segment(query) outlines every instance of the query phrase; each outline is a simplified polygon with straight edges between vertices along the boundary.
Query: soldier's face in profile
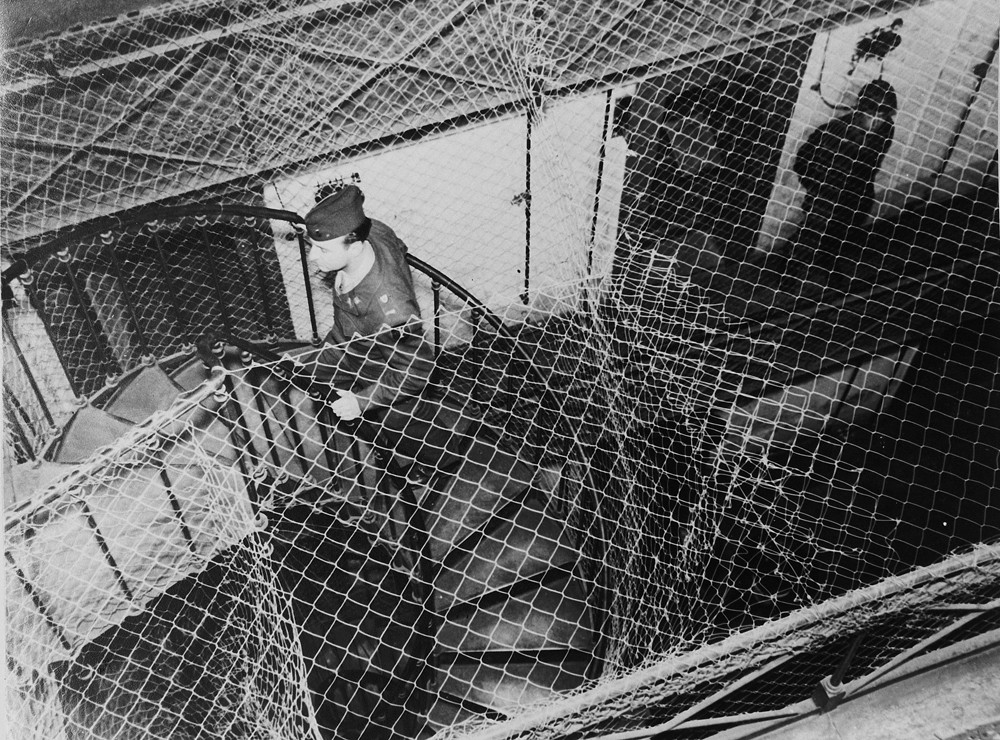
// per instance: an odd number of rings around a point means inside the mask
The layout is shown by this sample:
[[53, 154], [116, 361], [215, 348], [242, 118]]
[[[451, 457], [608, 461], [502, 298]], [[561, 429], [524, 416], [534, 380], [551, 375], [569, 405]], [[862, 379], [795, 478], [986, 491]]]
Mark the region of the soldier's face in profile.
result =
[[327, 272], [342, 270], [350, 261], [354, 252], [358, 250], [354, 249], [358, 242], [348, 243], [348, 236], [342, 236], [332, 239], [323, 241], [311, 240], [311, 249], [309, 255], [310, 260], [322, 271]]

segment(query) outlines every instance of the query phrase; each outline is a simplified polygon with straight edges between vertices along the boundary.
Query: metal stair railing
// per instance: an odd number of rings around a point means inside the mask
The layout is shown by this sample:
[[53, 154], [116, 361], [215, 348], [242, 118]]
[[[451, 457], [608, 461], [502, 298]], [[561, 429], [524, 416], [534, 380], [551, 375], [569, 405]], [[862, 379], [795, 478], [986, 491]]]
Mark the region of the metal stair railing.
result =
[[[2, 274], [4, 328], [11, 347], [21, 348], [8, 316], [17, 303], [14, 281], [38, 318], [64, 374], [79, 401], [113, 390], [132, 369], [177, 353], [220, 320], [225, 334], [235, 334], [235, 316], [241, 311], [224, 289], [225, 278], [214, 265], [218, 247], [212, 243], [208, 219], [227, 224], [241, 219], [260, 227], [253, 238], [268, 241], [280, 239], [273, 224], [286, 224], [291, 230], [283, 236], [296, 241], [304, 296], [310, 336], [304, 341], [320, 345], [317, 309], [308, 267], [303, 217], [291, 211], [235, 204], [149, 207], [59, 232], [51, 242], [16, 255]], [[525, 368], [525, 373], [504, 373], [508, 392], [527, 375], [539, 391], [545, 393], [545, 380], [518, 343], [515, 335], [499, 316], [449, 276], [410, 253], [406, 256], [411, 268], [430, 278], [433, 307], [433, 344], [436, 357], [443, 351], [441, 314], [443, 289], [448, 291], [470, 308], [473, 334], [470, 346], [475, 346], [485, 322]], [[186, 243], [203, 269], [207, 294], [200, 297], [206, 305], [205, 316], [193, 316], [180, 291], [184, 286], [169, 265], [165, 235], [167, 226], [185, 227]], [[101, 323], [88, 271], [98, 262], [104, 265], [120, 300], [119, 332], [127, 332], [141, 361], [114, 355], [108, 328]], [[293, 285], [274, 278], [269, 288], [262, 256], [268, 245], [260, 241], [247, 250], [253, 259], [254, 290], [263, 316], [261, 334], [276, 343], [281, 337], [275, 333], [276, 305], [290, 298]], [[58, 413], [38, 389], [47, 370], [31, 367], [31, 359], [18, 352], [19, 367], [38, 397], [37, 419], [24, 430], [27, 444], [35, 455], [46, 446], [44, 437], [58, 427]], [[159, 277], [160, 286], [130, 287], [122, 257], [116, 250], [116, 237], [138, 236], [149, 228], [149, 251], [141, 266]], [[44, 270], [48, 280], [65, 284], [71, 305], [58, 309], [81, 328], [71, 331], [52, 312], [41, 278]], [[152, 321], [139, 309], [157, 298], [170, 322]], [[90, 360], [73, 360], [79, 346], [89, 347]], [[151, 333], [169, 330], [172, 321], [174, 330], [165, 341], [155, 341]], [[131, 250], [128, 259], [137, 259]]]

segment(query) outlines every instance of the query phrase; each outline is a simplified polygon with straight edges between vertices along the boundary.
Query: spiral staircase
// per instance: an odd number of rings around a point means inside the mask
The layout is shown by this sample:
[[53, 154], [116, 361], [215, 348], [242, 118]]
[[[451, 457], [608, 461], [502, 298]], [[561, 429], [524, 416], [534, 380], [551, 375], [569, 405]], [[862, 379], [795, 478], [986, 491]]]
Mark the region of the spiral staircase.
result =
[[[201, 540], [188, 520], [193, 502], [181, 500], [178, 461], [197, 447], [240, 473], [232, 497], [264, 525], [242, 537], [266, 540], [272, 568], [293, 606], [316, 723], [323, 737], [415, 737], [473, 717], [504, 718], [511, 710], [577, 687], [600, 672], [603, 607], [595, 575], [593, 513], [568, 490], [560, 469], [543, 466], [515, 446], [505, 452], [495, 409], [487, 413], [469, 389], [458, 393], [440, 381], [425, 407], [449, 409], [449, 429], [436, 431], [428, 461], [398, 451], [373, 421], [339, 425], [325, 408], [322, 392], [301, 375], [295, 357], [313, 350], [312, 343], [296, 342], [266, 348], [232, 339], [195, 352], [180, 352], [132, 369], [79, 406], [35, 460], [18, 465], [13, 478], [16, 489], [43, 492], [49, 483], [99, 461], [103, 449], [194, 396], [202, 399], [180, 418], [189, 431], [182, 441], [170, 437], [150, 460], [119, 475], [115, 490], [78, 493], [79, 537], [101, 550], [105, 574], [90, 581], [117, 584], [133, 615], [97, 634], [70, 623], [86, 618], [54, 607], [61, 594], [23, 561], [45, 559], [36, 530], [47, 526], [36, 513], [40, 498], [32, 496], [7, 514], [8, 562], [35, 609], [74, 657], [60, 663], [62, 702], [72, 723], [99, 735], [121, 731], [136, 711], [136, 698], [116, 699], [116, 691], [155, 693], [156, 676], [196, 675], [207, 646], [217, 639], [204, 615], [233, 611], [240, 587], [227, 582], [233, 548]], [[132, 561], [165, 546], [128, 519], [127, 510], [151, 495], [151, 483], [169, 499], [176, 547], [198, 556], [151, 588], [137, 588]], [[186, 708], [168, 731], [178, 737], [199, 733], [198, 678], [191, 678], [178, 701]], [[125, 661], [135, 673], [129, 679], [120, 670]], [[171, 702], [167, 694], [139, 702]], [[189, 622], [187, 638], [173, 633]], [[129, 687], [100, 679], [103, 672]]]

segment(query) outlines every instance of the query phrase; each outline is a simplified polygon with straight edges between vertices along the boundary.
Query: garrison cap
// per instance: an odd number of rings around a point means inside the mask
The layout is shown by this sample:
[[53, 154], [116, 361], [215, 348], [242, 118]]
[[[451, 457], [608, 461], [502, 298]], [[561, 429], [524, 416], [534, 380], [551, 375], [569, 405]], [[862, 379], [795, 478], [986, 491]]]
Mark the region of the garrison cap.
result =
[[326, 241], [343, 236], [354, 231], [363, 224], [366, 218], [363, 208], [364, 194], [356, 185], [348, 185], [337, 192], [323, 199], [306, 214], [305, 221], [307, 231], [311, 239], [317, 241]]

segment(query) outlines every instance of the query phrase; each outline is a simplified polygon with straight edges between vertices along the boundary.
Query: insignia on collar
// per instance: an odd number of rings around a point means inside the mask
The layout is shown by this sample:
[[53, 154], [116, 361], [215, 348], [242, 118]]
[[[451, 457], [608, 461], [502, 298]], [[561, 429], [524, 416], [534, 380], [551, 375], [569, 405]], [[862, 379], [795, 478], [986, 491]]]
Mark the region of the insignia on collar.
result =
[[382, 294], [384, 295], [379, 296], [379, 301], [384, 304], [389, 302], [389, 298], [387, 294]]

